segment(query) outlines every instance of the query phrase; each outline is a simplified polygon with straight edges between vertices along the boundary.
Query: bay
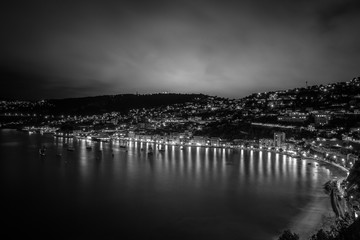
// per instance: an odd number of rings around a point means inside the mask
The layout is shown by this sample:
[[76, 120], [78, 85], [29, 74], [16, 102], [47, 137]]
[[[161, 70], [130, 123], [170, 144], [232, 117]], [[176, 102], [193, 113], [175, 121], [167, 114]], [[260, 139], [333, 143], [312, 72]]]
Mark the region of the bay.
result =
[[[120, 147], [120, 142], [104, 143], [70, 139], [56, 138], [50, 135], [31, 134], [9, 130], [0, 130], [0, 171], [5, 224], [2, 228], [15, 239], [22, 235], [45, 239], [226, 239], [276, 239], [283, 229], [296, 226], [305, 226], [303, 220], [315, 219], [313, 225], [325, 214], [331, 210], [330, 203], [322, 189], [323, 184], [332, 177], [345, 175], [341, 171], [332, 166], [308, 160], [302, 160], [275, 153], [235, 149], [193, 147], [165, 146], [165, 151], [157, 151], [158, 147], [152, 143], [154, 155], [147, 154], [150, 143], [130, 142], [126, 150]], [[39, 148], [46, 146], [46, 156], [39, 156]], [[68, 151], [68, 147], [73, 147], [75, 151]], [[86, 149], [91, 144], [92, 149]]]

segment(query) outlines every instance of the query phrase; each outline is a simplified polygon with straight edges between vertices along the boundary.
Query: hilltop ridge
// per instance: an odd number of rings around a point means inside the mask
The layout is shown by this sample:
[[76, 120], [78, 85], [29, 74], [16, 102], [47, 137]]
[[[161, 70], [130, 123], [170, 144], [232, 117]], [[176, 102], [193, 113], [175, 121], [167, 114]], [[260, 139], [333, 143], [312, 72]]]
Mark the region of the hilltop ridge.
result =
[[[284, 90], [255, 93], [242, 98], [232, 99], [210, 96], [202, 94], [159, 93], [151, 94], [129, 94], [107, 95], [90, 97], [55, 99], [51, 99], [36, 101], [0, 101], [0, 112], [13, 112], [30, 110], [34, 112], [38, 111], [47, 114], [97, 114], [115, 111], [122, 112], [138, 108], [151, 108], [166, 105], [181, 104], [198, 100], [204, 100], [221, 99], [229, 103], [221, 107], [227, 107], [229, 104], [236, 105], [236, 109], [267, 112], [290, 109], [303, 110], [307, 108], [318, 109], [346, 109], [353, 110], [360, 109], [360, 77], [356, 77], [349, 81], [345, 82], [340, 82], [324, 85], [315, 85], [304, 88], [297, 88]], [[9, 108], [5, 105], [11, 105]]]
[[[165, 93], [158, 93], [156, 94], [127, 94], [109, 95], [75, 98], [51, 99], [36, 101], [2, 101], [2, 105], [0, 107], [0, 111], [19, 112], [36, 112], [44, 114], [78, 114], [82, 115], [93, 114], [99, 114], [109, 112], [125, 112], [131, 109], [138, 108], [147, 108], [188, 102], [197, 99], [204, 98], [205, 95], [201, 94], [187, 94]], [[6, 107], [6, 103], [9, 103], [10, 107]]]
[[237, 99], [231, 99], [201, 94], [186, 94], [166, 93], [141, 95], [137, 94], [127, 94], [104, 96], [82, 98], [43, 100], [34, 102], [22, 101], [0, 101], [0, 123], [2, 127], [20, 128], [25, 125], [37, 126], [42, 125], [56, 126], [67, 123], [74, 126], [87, 124], [91, 126], [96, 125], [100, 128], [113, 122], [115, 127], [121, 123], [136, 129], [138, 124], [146, 126], [145, 130], [150, 131], [162, 132], [163, 130], [181, 132], [187, 130], [192, 134], [229, 139], [244, 138], [257, 139], [267, 137], [271, 137], [275, 129], [280, 129], [290, 136], [301, 138], [323, 137], [360, 141], [360, 132], [354, 130], [360, 123], [360, 78], [358, 77], [345, 82], [311, 86], [304, 88], [259, 93], [255, 93], [246, 97]]

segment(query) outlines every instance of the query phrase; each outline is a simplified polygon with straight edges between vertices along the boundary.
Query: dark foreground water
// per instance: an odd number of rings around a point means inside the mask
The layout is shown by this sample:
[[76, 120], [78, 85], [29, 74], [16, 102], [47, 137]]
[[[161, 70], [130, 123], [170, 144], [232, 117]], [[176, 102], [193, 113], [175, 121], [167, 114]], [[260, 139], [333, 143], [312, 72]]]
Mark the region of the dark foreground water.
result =
[[[87, 141], [76, 141], [8, 130], [0, 130], [0, 154], [1, 200], [2, 233], [14, 238], [23, 237], [38, 239], [193, 239], [201, 240], [222, 239], [271, 239], [284, 229], [292, 225], [296, 219], [307, 211], [307, 206], [320, 198], [326, 198], [321, 189], [323, 183], [338, 173], [332, 166], [317, 166], [314, 162], [295, 159], [274, 153], [192, 147], [186, 147], [183, 151], [178, 147], [167, 146], [165, 152], [155, 152], [153, 156], [147, 156], [147, 144], [131, 143], [127, 151], [120, 148], [119, 143], [92, 143], [92, 150], [86, 149]], [[46, 157], [39, 157], [39, 149], [43, 145], [47, 146]], [[74, 146], [76, 151], [67, 151], [67, 146]]]

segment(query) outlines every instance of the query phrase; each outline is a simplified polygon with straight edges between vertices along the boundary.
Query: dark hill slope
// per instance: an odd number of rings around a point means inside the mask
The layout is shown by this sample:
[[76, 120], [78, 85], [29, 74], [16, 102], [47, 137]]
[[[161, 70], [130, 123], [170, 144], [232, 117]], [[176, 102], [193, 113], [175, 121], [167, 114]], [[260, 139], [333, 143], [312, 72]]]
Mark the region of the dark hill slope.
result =
[[56, 114], [97, 114], [115, 111], [120, 112], [125, 112], [131, 109], [142, 108], [148, 108], [166, 105], [178, 104], [193, 101], [196, 99], [206, 98], [206, 96], [201, 94], [150, 94], [146, 95], [126, 94], [120, 94], [122, 95], [103, 96], [79, 98], [59, 99], [47, 100], [50, 106], [47, 110], [51, 113]]

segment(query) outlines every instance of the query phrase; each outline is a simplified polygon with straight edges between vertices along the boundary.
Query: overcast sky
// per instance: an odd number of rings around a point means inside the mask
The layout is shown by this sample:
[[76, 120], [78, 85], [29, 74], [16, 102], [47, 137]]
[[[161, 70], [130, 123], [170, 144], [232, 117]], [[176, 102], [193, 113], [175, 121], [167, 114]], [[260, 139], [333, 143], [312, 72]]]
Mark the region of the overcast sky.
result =
[[284, 0], [214, 1], [210, 0], [146, 1], [50, 1], [13, 1], [0, 7], [1, 32], [0, 43], [0, 97], [31, 99], [76, 97], [125, 93], [145, 93], [160, 92], [201, 93], [233, 98], [240, 98], [255, 92], [285, 89], [305, 86], [306, 81], [311, 85], [347, 81], [360, 74], [360, 0], [324, 0], [294, 1]]

